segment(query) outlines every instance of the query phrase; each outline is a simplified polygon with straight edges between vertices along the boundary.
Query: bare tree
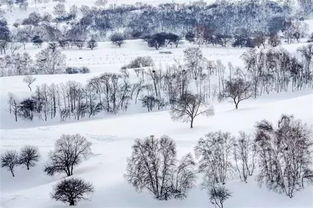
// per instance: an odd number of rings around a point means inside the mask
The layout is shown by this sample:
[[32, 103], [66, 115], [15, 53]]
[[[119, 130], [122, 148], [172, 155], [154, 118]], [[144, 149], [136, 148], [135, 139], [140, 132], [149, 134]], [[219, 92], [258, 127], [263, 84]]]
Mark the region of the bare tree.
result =
[[291, 198], [294, 196], [294, 192], [303, 189], [305, 182], [313, 182], [312, 171], [312, 151], [311, 151], [313, 143], [311, 133], [308, 127], [300, 121], [296, 120], [293, 116], [282, 115], [276, 128], [266, 120], [259, 122], [256, 127], [257, 131], [255, 139], [257, 147], [259, 169], [258, 180], [260, 184], [265, 184], [269, 189], [279, 193], [284, 193]]
[[212, 112], [202, 100], [200, 96], [187, 93], [186, 93], [173, 105], [170, 113], [173, 120], [181, 120], [185, 122], [190, 122], [190, 128], [193, 128], [194, 119], [198, 116], [202, 114], [206, 114], [208, 115]]
[[14, 172], [14, 168], [19, 165], [19, 159], [17, 151], [13, 150], [12, 151], [8, 151], [4, 152], [2, 156], [1, 157], [1, 167], [6, 168], [8, 168], [11, 173], [13, 177], [15, 177]]
[[221, 100], [225, 98], [231, 98], [233, 101], [235, 105], [235, 108], [238, 109], [238, 106], [241, 101], [248, 99], [252, 96], [251, 86], [250, 82], [243, 80], [245, 79], [240, 78], [236, 78], [229, 81], [226, 81], [225, 88], [221, 93], [219, 98]]
[[129, 182], [135, 187], [137, 191], [141, 191], [145, 189], [151, 192], [157, 200], [167, 200], [173, 197], [181, 199], [187, 197], [187, 192], [193, 185], [195, 179], [194, 168], [195, 164], [190, 154], [189, 154], [183, 158], [177, 167], [176, 154], [176, 147], [175, 143], [171, 138], [164, 136], [158, 139], [153, 136], [143, 139], [137, 139], [132, 147], [133, 149], [132, 155], [128, 160], [127, 172], [125, 176]]
[[70, 177], [73, 173], [74, 166], [78, 165], [82, 160], [87, 158], [91, 153], [91, 143], [86, 140], [86, 138], [78, 134], [74, 135], [62, 135], [60, 139], [57, 140], [55, 146], [55, 150], [50, 153], [50, 160], [46, 166], [44, 171], [49, 175], [53, 175], [57, 172], [65, 172]]
[[249, 135], [244, 132], [239, 132], [239, 137], [237, 137], [234, 143], [234, 149], [233, 147], [235, 165], [237, 171], [240, 177], [240, 179], [246, 183], [249, 176], [252, 176], [255, 169], [255, 165], [256, 147], [250, 135]]
[[88, 195], [92, 193], [93, 193], [94, 189], [92, 185], [92, 184], [86, 182], [81, 179], [73, 178], [69, 178], [71, 179], [66, 179], [58, 183], [55, 187], [51, 197], [57, 201], [61, 201], [62, 202], [67, 203], [71, 206], [75, 206], [80, 200], [84, 200], [88, 199]]
[[198, 159], [199, 157], [199, 172], [205, 173], [205, 178], [208, 183], [212, 185], [219, 184], [225, 184], [226, 180], [229, 176], [232, 170], [231, 157], [231, 150], [233, 139], [229, 133], [224, 133], [220, 131], [216, 132], [212, 132], [205, 135], [205, 138], [201, 138], [198, 142], [197, 146], [195, 148], [195, 152]]
[[26, 146], [22, 148], [21, 151], [19, 158], [19, 163], [25, 165], [28, 171], [30, 169], [28, 168], [35, 166], [35, 163], [38, 161], [39, 157], [38, 148], [33, 146]]
[[32, 84], [33, 83], [36, 81], [36, 78], [32, 77], [34, 76], [28, 75], [24, 77], [23, 80], [27, 85], [31, 92], [32, 90], [31, 86]]

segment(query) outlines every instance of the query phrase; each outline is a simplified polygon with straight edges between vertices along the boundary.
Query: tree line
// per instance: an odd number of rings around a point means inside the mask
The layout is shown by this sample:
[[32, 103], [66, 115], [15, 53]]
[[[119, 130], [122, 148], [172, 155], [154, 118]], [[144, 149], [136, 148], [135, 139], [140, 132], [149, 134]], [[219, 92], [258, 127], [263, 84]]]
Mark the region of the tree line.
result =
[[244, 68], [235, 67], [230, 64], [226, 67], [219, 61], [210, 61], [203, 56], [201, 49], [194, 47], [184, 50], [184, 58], [182, 63], [178, 62], [165, 68], [156, 67], [151, 57], [138, 57], [122, 68], [120, 73], [105, 73], [89, 80], [85, 85], [74, 81], [58, 84], [43, 84], [32, 90], [31, 85], [35, 80], [28, 76], [24, 80], [32, 92], [30, 97], [20, 100], [12, 94], [9, 95], [9, 111], [14, 117], [17, 122], [19, 118], [31, 120], [36, 117], [45, 121], [49, 119], [59, 118], [60, 120], [73, 119], [79, 120], [86, 117], [93, 117], [100, 113], [111, 113], [116, 114], [127, 110], [130, 105], [136, 105], [140, 102], [143, 108], [146, 108], [148, 112], [166, 108], [171, 110], [172, 119], [191, 122], [191, 128], [195, 118], [201, 114], [213, 114], [211, 102], [216, 99], [223, 100], [228, 99], [232, 101], [237, 110], [242, 101], [251, 98], [274, 92], [278, 93], [291, 90], [301, 90], [312, 87], [313, 76], [312, 71], [313, 45], [300, 47], [295, 57], [282, 48], [259, 49], [252, 49], [245, 52], [242, 56], [244, 63]]

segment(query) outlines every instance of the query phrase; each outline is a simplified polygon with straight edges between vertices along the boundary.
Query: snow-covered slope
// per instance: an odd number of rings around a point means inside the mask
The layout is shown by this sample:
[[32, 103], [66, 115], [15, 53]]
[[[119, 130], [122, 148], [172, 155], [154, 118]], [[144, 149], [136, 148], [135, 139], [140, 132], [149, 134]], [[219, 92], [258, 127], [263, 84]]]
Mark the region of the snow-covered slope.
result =
[[[127, 157], [130, 156], [131, 146], [135, 138], [140, 138], [154, 134], [158, 136], [167, 135], [171, 137], [177, 142], [179, 155], [188, 152], [192, 152], [197, 140], [208, 132], [218, 130], [229, 131], [236, 135], [241, 129], [253, 133], [255, 122], [266, 118], [274, 123], [282, 114], [291, 114], [313, 126], [313, 113], [312, 109], [313, 93], [309, 92], [274, 95], [243, 103], [240, 110], [233, 110], [233, 104], [225, 103], [216, 107], [216, 115], [209, 117], [202, 117], [196, 120], [194, 129], [189, 129], [188, 125], [171, 121], [168, 111], [129, 115], [97, 120], [51, 126], [31, 128], [4, 129], [0, 130], [1, 138], [1, 151], [8, 149], [18, 149], [25, 144], [35, 145], [39, 146], [42, 157], [38, 166], [29, 171], [19, 168], [16, 172], [16, 178], [12, 178], [9, 172], [1, 168], [1, 205], [5, 208], [62, 207], [60, 203], [53, 202], [49, 195], [54, 184], [63, 178], [63, 174], [52, 177], [45, 176], [43, 168], [49, 150], [53, 149], [54, 142], [60, 135], [78, 133], [84, 135], [93, 143], [92, 150], [94, 155], [75, 170], [75, 176], [83, 178], [93, 183], [95, 187], [95, 192], [91, 201], [82, 202], [78, 207], [188, 207], [209, 207], [209, 202], [206, 192], [201, 190], [200, 177], [197, 186], [191, 192], [186, 200], [171, 200], [167, 202], [155, 201], [149, 193], [136, 193], [123, 177], [125, 170]], [[233, 194], [232, 198], [226, 202], [226, 207], [257, 207], [261, 208], [266, 207], [278, 208], [295, 207], [312, 207], [313, 201], [313, 187], [308, 188], [296, 194], [293, 199], [268, 191], [265, 187], [259, 188], [253, 178], [249, 183], [245, 184], [236, 179], [228, 185]]]

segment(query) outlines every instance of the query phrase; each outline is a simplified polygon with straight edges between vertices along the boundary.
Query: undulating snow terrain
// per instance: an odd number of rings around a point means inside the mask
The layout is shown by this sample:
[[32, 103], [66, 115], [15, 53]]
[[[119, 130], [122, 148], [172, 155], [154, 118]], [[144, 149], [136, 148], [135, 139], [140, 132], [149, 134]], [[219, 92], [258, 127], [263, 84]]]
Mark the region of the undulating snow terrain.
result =
[[[95, 190], [90, 199], [79, 202], [78, 208], [130, 207], [137, 208], [156, 207], [214, 207], [210, 202], [207, 190], [202, 189], [202, 175], [198, 173], [195, 185], [190, 191], [186, 199], [182, 200], [171, 199], [167, 201], [156, 200], [148, 191], [138, 192], [127, 182], [125, 177], [127, 162], [127, 158], [130, 157], [135, 139], [154, 135], [158, 137], [166, 135], [172, 138], [177, 144], [177, 153], [179, 157], [190, 152], [194, 156], [194, 148], [200, 138], [209, 132], [221, 130], [237, 135], [240, 130], [254, 135], [256, 123], [265, 119], [276, 124], [282, 114], [292, 115], [296, 118], [307, 124], [309, 129], [313, 130], [313, 89], [308, 87], [298, 91], [265, 94], [256, 98], [242, 101], [239, 109], [235, 110], [232, 102], [225, 100], [221, 102], [213, 100], [214, 115], [207, 116], [201, 115], [195, 120], [194, 128], [190, 129], [188, 124], [172, 120], [168, 108], [149, 112], [138, 105], [129, 107], [128, 111], [111, 114], [101, 112], [96, 116], [91, 118], [85, 117], [78, 121], [73, 119], [62, 121], [57, 118], [46, 121], [36, 118], [32, 121], [20, 119], [17, 123], [9, 112], [8, 94], [12, 93], [20, 100], [28, 97], [32, 94], [21, 76], [0, 77], [0, 153], [10, 150], [18, 150], [26, 145], [37, 146], [40, 152], [40, 158], [38, 164], [29, 170], [19, 166], [15, 169], [15, 177], [6, 169], [0, 168], [0, 208], [59, 208], [69, 206], [51, 199], [52, 188], [66, 176], [62, 173], [50, 177], [43, 171], [50, 152], [54, 149], [55, 142], [64, 134], [79, 134], [87, 138], [92, 144], [91, 148], [92, 154], [88, 160], [84, 161], [75, 168], [73, 177], [79, 177], [93, 184]], [[32, 75], [37, 80], [32, 84], [33, 88], [42, 84], [58, 84], [76, 80], [84, 85], [92, 78], [105, 72], [119, 73], [123, 67], [139, 56], [151, 56], [156, 66], [162, 68], [184, 61], [184, 50], [195, 45], [185, 40], [177, 47], [168, 47], [157, 50], [148, 47], [142, 39], [126, 40], [120, 48], [108, 41], [98, 42], [98, 46], [94, 50], [71, 48], [62, 49], [62, 53], [66, 56], [66, 66], [89, 67], [90, 73], [83, 74], [54, 74]], [[248, 183], [242, 183], [234, 172], [226, 186], [230, 191], [232, 196], [224, 204], [224, 208], [313, 208], [313, 186], [308, 186], [294, 195], [293, 199], [269, 190], [264, 186], [260, 186], [257, 181], [256, 176], [250, 177]], [[230, 61], [234, 67], [243, 67], [242, 55], [248, 48], [223, 47], [208, 45], [201, 47], [204, 57], [211, 61], [220, 60], [226, 67]], [[21, 12], [16, 8], [16, 15], [7, 15], [8, 22], [12, 25], [15, 20], [24, 18], [31, 12], [41, 8], [49, 12], [52, 6], [48, 3], [43, 3], [36, 5], [32, 4], [25, 13]], [[180, 0], [109, 0], [109, 4], [133, 4], [137, 1], [150, 4], [169, 3], [180, 3]], [[28, 52], [32, 58], [49, 44], [45, 43], [39, 48], [28, 42], [25, 49], [19, 47], [18, 52]], [[298, 48], [309, 44], [304, 40], [290, 44], [284, 43], [280, 46], [294, 55]], [[309, 26], [307, 33], [313, 33], [313, 20], [309, 18], [306, 22]], [[71, 3], [80, 6], [85, 4], [94, 5], [82, 0], [73, 1]]]

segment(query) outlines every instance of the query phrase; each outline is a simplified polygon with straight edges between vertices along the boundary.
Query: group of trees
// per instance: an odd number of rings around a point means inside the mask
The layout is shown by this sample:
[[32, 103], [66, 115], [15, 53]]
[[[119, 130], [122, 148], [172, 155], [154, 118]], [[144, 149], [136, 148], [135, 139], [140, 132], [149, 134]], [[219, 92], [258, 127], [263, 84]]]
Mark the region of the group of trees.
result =
[[33, 146], [24, 146], [19, 153], [17, 151], [13, 150], [8, 151], [4, 152], [1, 156], [1, 167], [6, 168], [10, 171], [13, 177], [15, 177], [15, 175], [14, 170], [17, 166], [22, 165], [26, 166], [27, 170], [34, 166], [39, 159], [39, 155], [38, 148]]
[[[84, 137], [78, 134], [74, 135], [63, 135], [55, 142], [55, 150], [49, 153], [49, 160], [45, 166], [44, 171], [49, 175], [54, 175], [55, 173], [64, 172], [68, 176], [72, 176], [75, 165], [76, 166], [91, 155], [91, 143]], [[51, 196], [55, 200], [67, 203], [71, 206], [76, 205], [80, 200], [88, 198], [88, 195], [94, 191], [93, 185], [81, 179], [72, 177], [69, 179], [64, 179], [58, 183], [57, 183]], [[28, 168], [33, 167], [39, 158], [38, 148], [31, 146], [26, 146], [21, 149], [21, 153], [19, 154], [15, 151], [6, 151], [1, 156], [1, 166], [9, 169], [9, 170], [14, 178], [14, 168], [18, 165], [24, 165]]]
[[313, 45], [311, 44], [298, 49], [298, 53], [297, 56], [293, 56], [284, 49], [275, 49], [263, 50], [259, 51], [252, 49], [246, 52], [242, 55], [245, 65], [246, 70], [253, 89], [253, 93], [255, 97], [261, 95], [265, 93], [269, 93], [273, 91], [277, 92], [286, 91], [289, 89], [296, 90], [300, 90], [306, 87], [310, 87], [313, 79], [312, 70]]
[[28, 75], [43, 74], [51, 74], [66, 73], [70, 74], [79, 73], [88, 73], [90, 72], [89, 68], [85, 67], [66, 67], [66, 57], [61, 51], [56, 43], [49, 43], [48, 47], [44, 48], [36, 55], [35, 60], [31, 58], [31, 57], [27, 52], [21, 53], [15, 53], [15, 52], [10, 55], [6, 55], [0, 58], [0, 76]]
[[158, 138], [151, 136], [144, 139], [137, 139], [132, 148], [132, 154], [128, 161], [127, 171], [125, 175], [128, 181], [139, 191], [145, 190], [153, 194], [154, 197], [159, 200], [167, 200], [173, 197], [180, 199], [187, 197], [187, 191], [194, 186], [195, 178], [195, 173], [198, 172], [203, 175], [203, 187], [208, 190], [210, 200], [217, 208], [222, 208], [225, 200], [229, 198], [231, 194], [227, 188], [227, 184], [236, 173], [243, 182], [248, 183], [248, 178], [252, 176], [256, 171], [258, 183], [263, 184], [271, 190], [276, 192], [285, 194], [291, 198], [293, 197], [295, 192], [303, 189], [305, 185], [313, 182], [312, 157], [312, 136], [310, 130], [306, 125], [292, 116], [282, 115], [279, 120], [276, 129], [269, 121], [264, 120], [256, 124], [256, 134], [253, 136], [241, 131], [236, 138], [227, 132], [218, 131], [209, 133], [199, 140], [195, 148], [195, 153], [198, 165], [189, 152], [179, 163], [176, 158], [176, 146], [174, 140], [166, 136]]
[[[149, 46], [157, 48], [166, 45], [177, 45], [181, 36], [191, 41], [195, 41], [199, 44], [209, 44], [226, 46], [230, 41], [235, 46], [245, 46], [250, 47], [262, 45], [267, 37], [277, 37], [278, 32], [281, 30], [288, 41], [297, 40], [303, 36], [305, 31], [304, 23], [293, 16], [292, 7], [288, 2], [283, 3], [269, 0], [265, 1], [262, 0], [254, 1], [247, 0], [238, 2], [223, 1], [212, 4], [207, 4], [203, 2], [199, 2], [187, 4], [168, 3], [155, 6], [141, 4], [135, 5], [125, 5], [110, 7], [107, 8], [102, 6], [93, 7], [83, 6], [79, 8], [72, 6], [68, 11], [61, 2], [55, 5], [53, 14], [42, 14], [35, 12], [30, 13], [28, 17], [21, 21], [14, 23], [14, 28], [10, 30], [7, 26], [5, 19], [0, 21], [0, 30], [2, 35], [0, 39], [4, 44], [0, 42], [0, 46], [5, 45], [10, 41], [16, 41], [24, 44], [31, 41], [35, 44], [40, 45], [43, 41], [48, 42], [54, 41], [65, 47], [76, 46], [80, 48], [85, 46], [92, 49], [96, 46], [96, 40], [102, 40], [106, 35], [124, 28], [123, 33], [115, 33], [108, 38], [119, 47], [124, 43], [124, 39], [141, 38], [147, 40]], [[309, 1], [298, 0], [305, 10], [310, 10]], [[99, 5], [105, 5], [105, 3], [100, 3]]]
[[[177, 153], [175, 141], [167, 136], [158, 137], [152, 136], [142, 139], [137, 139], [132, 147], [132, 153], [127, 162], [127, 168], [125, 176], [129, 183], [133, 185], [137, 191], [149, 191], [157, 200], [168, 200], [172, 198], [185, 199], [189, 190], [195, 186], [196, 172], [202, 173], [203, 179], [203, 187], [208, 191], [210, 200], [215, 206], [222, 208], [224, 203], [231, 195], [226, 184], [233, 178], [234, 174], [238, 175], [242, 182], [248, 183], [248, 178], [256, 173], [258, 182], [273, 191], [285, 194], [292, 199], [296, 192], [313, 182], [312, 157], [312, 133], [306, 125], [292, 116], [282, 115], [275, 128], [267, 119], [257, 123], [255, 136], [240, 131], [238, 136], [234, 137], [230, 133], [221, 131], [211, 132], [200, 138], [195, 147], [196, 161], [190, 152], [177, 161]], [[44, 170], [49, 176], [58, 173], [64, 173], [68, 176], [72, 176], [75, 167], [91, 155], [91, 144], [84, 136], [77, 135], [63, 135], [56, 141], [54, 151], [49, 153], [49, 160], [46, 164]], [[57, 184], [52, 194], [52, 198], [75, 206], [79, 200], [84, 199], [94, 190], [91, 184], [77, 178], [63, 179]], [[38, 161], [39, 155], [37, 147], [25, 146], [19, 155], [14, 151], [4, 152], [1, 157], [1, 165], [11, 171], [13, 178], [16, 165], [23, 164], [29, 169]]]
[[[299, 48], [295, 57], [283, 49], [273, 48], [266, 50], [259, 50], [253, 49], [249, 50], [242, 55], [245, 65], [245, 69], [236, 68], [229, 64], [227, 68], [219, 61], [208, 61], [199, 48], [187, 48], [184, 52], [184, 63], [177, 63], [164, 69], [155, 66], [151, 57], [138, 57], [122, 68], [120, 73], [105, 73], [89, 80], [86, 85], [73, 81], [65, 83], [48, 85], [44, 84], [33, 89], [31, 97], [24, 99], [20, 101], [11, 94], [9, 101], [10, 112], [14, 115], [16, 121], [20, 118], [32, 120], [35, 116], [46, 121], [57, 117], [63, 120], [70, 118], [78, 120], [85, 117], [91, 117], [101, 112], [114, 113], [127, 110], [129, 104], [136, 104], [139, 100], [143, 107], [150, 111], [165, 108], [171, 109], [172, 118], [176, 120], [189, 121], [192, 128], [195, 117], [201, 114], [213, 114], [212, 108], [208, 103], [217, 98], [221, 100], [230, 99], [238, 110], [239, 103], [252, 97], [256, 97], [265, 93], [288, 91], [289, 89], [298, 90], [312, 86], [313, 77], [312, 73], [313, 65], [313, 46], [311, 44]], [[55, 61], [53, 49], [49, 48], [44, 50], [38, 57], [48, 53], [47, 58], [37, 60], [44, 70], [50, 73], [56, 73], [59, 66]], [[67, 73], [85, 73], [84, 69], [68, 68]], [[25, 82], [30, 86], [34, 80], [25, 78]], [[16, 68], [22, 67], [22, 65], [16, 65]], [[132, 75], [130, 80], [130, 72]]]
[[14, 53], [10, 55], [7, 55], [3, 57], [0, 57], [0, 64], [1, 76], [23, 75], [38, 74], [48, 74], [65, 73], [65, 55], [63, 55], [59, 49], [55, 48], [53, 44], [50, 44], [50, 46], [42, 50], [36, 55], [36, 59], [34, 61], [26, 51], [22, 54], [18, 53]]

